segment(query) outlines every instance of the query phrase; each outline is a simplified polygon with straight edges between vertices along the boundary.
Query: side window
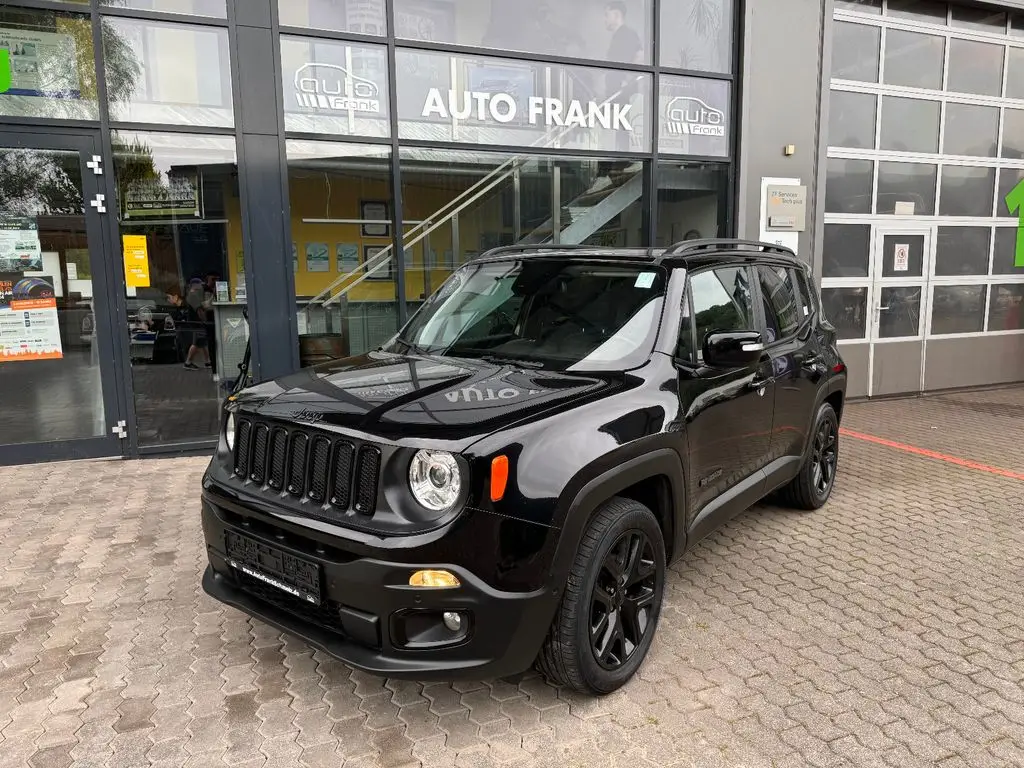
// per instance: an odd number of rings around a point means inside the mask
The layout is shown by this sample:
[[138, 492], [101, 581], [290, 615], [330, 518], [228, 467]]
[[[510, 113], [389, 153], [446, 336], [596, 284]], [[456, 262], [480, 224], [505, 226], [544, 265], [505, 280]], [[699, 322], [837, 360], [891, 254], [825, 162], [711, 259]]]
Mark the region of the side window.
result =
[[787, 338], [796, 334], [803, 319], [803, 307], [793, 271], [789, 269], [762, 265], [757, 267], [765, 313], [767, 337], [765, 342], [770, 343]]
[[752, 299], [746, 267], [713, 269], [693, 275], [688, 282], [693, 304], [693, 322], [696, 327], [696, 347], [692, 356], [699, 362], [703, 362], [703, 343], [708, 333], [750, 330], [754, 328]]

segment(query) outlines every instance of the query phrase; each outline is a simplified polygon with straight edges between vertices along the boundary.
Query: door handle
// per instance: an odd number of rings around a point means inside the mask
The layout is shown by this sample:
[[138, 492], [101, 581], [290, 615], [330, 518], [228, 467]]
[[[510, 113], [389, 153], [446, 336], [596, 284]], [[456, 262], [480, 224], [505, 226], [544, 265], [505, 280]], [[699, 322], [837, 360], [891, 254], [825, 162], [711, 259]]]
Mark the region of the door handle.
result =
[[765, 378], [755, 378], [748, 383], [748, 389], [759, 390], [775, 382], [775, 377], [767, 377]]

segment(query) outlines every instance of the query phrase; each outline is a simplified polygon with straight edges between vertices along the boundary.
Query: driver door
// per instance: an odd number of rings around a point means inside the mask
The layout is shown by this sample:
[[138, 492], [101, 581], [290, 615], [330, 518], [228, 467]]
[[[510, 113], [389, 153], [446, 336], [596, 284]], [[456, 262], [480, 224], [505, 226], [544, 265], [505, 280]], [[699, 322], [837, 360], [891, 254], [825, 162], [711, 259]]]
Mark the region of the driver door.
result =
[[699, 271], [689, 276], [677, 357], [680, 405], [685, 422], [688, 461], [686, 462], [691, 532], [700, 536], [757, 501], [765, 489], [762, 470], [767, 463], [773, 417], [774, 385], [770, 358], [766, 355], [750, 366], [726, 369], [709, 367], [703, 359], [703, 341], [710, 332], [756, 331], [759, 326], [755, 310], [752, 272], [746, 265], [736, 264]]

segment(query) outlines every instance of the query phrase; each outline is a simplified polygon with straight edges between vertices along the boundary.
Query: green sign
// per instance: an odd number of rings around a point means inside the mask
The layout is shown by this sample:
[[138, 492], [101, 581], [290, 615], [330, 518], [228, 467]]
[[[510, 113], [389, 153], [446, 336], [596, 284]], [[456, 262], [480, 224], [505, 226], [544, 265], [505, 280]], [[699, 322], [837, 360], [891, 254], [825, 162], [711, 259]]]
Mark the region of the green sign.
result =
[[1018, 227], [1016, 241], [1015, 256], [1014, 267], [1024, 267], [1024, 179], [1022, 179], [1005, 199], [1010, 214], [1018, 214]]
[[4, 48], [0, 48], [0, 93], [5, 93], [10, 89], [12, 82], [10, 55], [9, 49]]

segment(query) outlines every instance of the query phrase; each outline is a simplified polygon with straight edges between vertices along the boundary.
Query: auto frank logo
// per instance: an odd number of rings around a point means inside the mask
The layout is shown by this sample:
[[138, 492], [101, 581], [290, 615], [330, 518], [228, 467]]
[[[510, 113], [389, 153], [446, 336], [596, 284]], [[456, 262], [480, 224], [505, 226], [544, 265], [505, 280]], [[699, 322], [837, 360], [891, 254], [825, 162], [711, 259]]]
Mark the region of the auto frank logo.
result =
[[319, 111], [364, 112], [376, 114], [380, 113], [379, 87], [374, 82], [354, 75], [341, 66], [330, 64], [307, 63], [295, 72], [294, 85], [299, 106]]
[[725, 137], [725, 116], [723, 112], [694, 97], [680, 96], [670, 100], [666, 107], [666, 130], [669, 135], [681, 136], [686, 135], [720, 137]]

